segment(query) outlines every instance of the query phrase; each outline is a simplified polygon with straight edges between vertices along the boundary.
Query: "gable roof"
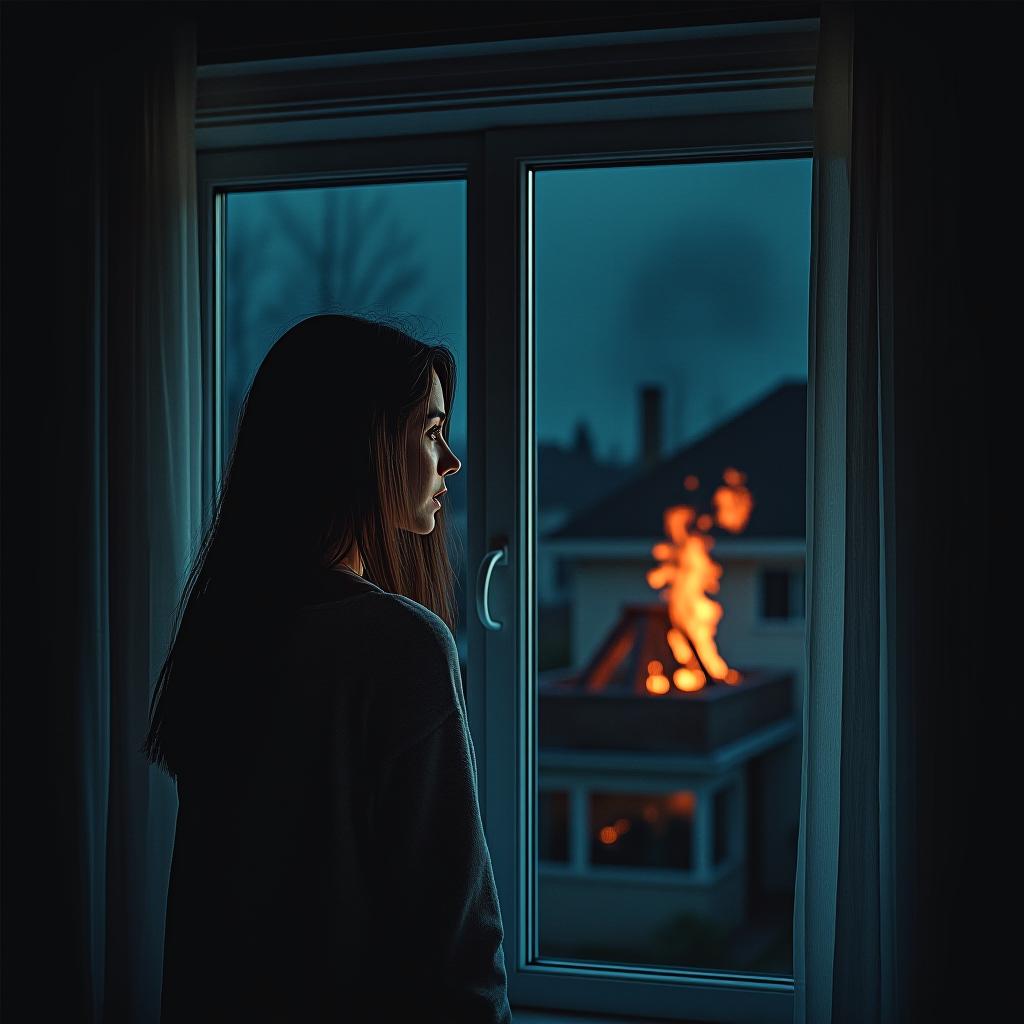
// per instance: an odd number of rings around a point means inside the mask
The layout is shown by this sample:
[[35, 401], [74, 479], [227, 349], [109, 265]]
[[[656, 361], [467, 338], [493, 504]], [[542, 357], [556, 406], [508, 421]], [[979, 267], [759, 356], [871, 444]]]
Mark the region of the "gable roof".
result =
[[537, 501], [539, 509], [560, 508], [576, 512], [592, 505], [634, 475], [636, 467], [630, 464], [623, 466], [554, 444], [540, 442], [537, 446]]
[[[663, 538], [664, 534], [663, 512], [667, 507], [683, 504], [695, 505], [698, 512], [713, 511], [711, 499], [725, 469], [732, 466], [744, 473], [755, 504], [746, 528], [738, 536], [714, 526], [710, 532], [713, 537], [740, 537], [764, 539], [805, 539], [806, 422], [806, 381], [786, 382], [695, 441], [632, 475], [628, 480], [545, 536], [546, 540], [575, 539]], [[699, 478], [698, 490], [687, 491], [682, 482], [691, 473]]]

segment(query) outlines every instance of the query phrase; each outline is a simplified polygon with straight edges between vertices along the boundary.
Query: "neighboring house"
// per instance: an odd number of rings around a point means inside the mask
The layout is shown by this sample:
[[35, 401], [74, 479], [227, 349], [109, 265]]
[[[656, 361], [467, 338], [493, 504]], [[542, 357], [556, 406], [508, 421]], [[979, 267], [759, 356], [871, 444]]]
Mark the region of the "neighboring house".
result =
[[[781, 946], [791, 910], [799, 800], [800, 732], [804, 661], [803, 586], [805, 491], [806, 384], [784, 384], [696, 441], [637, 470], [626, 481], [540, 538], [539, 551], [563, 566], [571, 628], [568, 664], [540, 674], [539, 825], [542, 947], [564, 952], [612, 939], [600, 922], [615, 921], [615, 940], [635, 948], [665, 949], [659, 931], [682, 919], [697, 943], [702, 927], [732, 929], [771, 919]], [[755, 504], [745, 531], [736, 535], [715, 527], [712, 557], [724, 568], [717, 599], [725, 610], [715, 638], [722, 657], [751, 680], [775, 679], [771, 714], [752, 717], [727, 737], [700, 750], [658, 742], [649, 726], [602, 733], [587, 709], [603, 701], [583, 694], [597, 670], [603, 652], [616, 649], [616, 636], [634, 636], [627, 622], [649, 619], [654, 643], [660, 634], [660, 596], [646, 582], [646, 572], [659, 564], [650, 550], [664, 538], [663, 512], [682, 503], [710, 512], [712, 495], [730, 466], [744, 473]], [[706, 702], [714, 693], [651, 696], [642, 686], [644, 654], [627, 661], [634, 668], [614, 672], [618, 693], [596, 716], [651, 715], [655, 701], [673, 700], [669, 713], [689, 714], [685, 701]], [[545, 713], [562, 716], [557, 729], [542, 719]], [[578, 703], [557, 713], [551, 699]], [[738, 698], [742, 681], [730, 696], [720, 685], [718, 697]], [[700, 482], [693, 491], [683, 485], [691, 475]], [[661, 831], [645, 836], [645, 821]], [[612, 837], [613, 820], [625, 830]], [[619, 650], [640, 649], [623, 640]]]
[[[584, 422], [577, 423], [573, 446], [565, 447], [547, 442], [538, 442], [536, 459], [537, 473], [537, 537], [543, 538], [629, 480], [638, 470], [634, 464], [622, 464], [599, 459], [594, 454], [589, 432]], [[539, 606], [548, 606], [562, 602], [569, 597], [567, 568], [554, 551], [542, 540], [538, 545], [536, 555], [537, 597]]]
[[[794, 707], [800, 711], [803, 673], [803, 592], [805, 513], [806, 383], [785, 383], [694, 442], [629, 475], [623, 483], [539, 538], [538, 558], [561, 564], [570, 611], [570, 668], [581, 669], [616, 621], [624, 603], [658, 601], [658, 594], [646, 582], [646, 572], [658, 565], [650, 550], [665, 538], [663, 516], [668, 507], [685, 503], [710, 512], [712, 492], [722, 483], [723, 470], [732, 466], [744, 473], [755, 504], [747, 527], [738, 535], [714, 526], [710, 532], [716, 543], [710, 555], [723, 567], [720, 593], [712, 595], [725, 609], [716, 634], [719, 651], [730, 665], [787, 669], [795, 675]], [[697, 490], [687, 491], [683, 480], [692, 475], [700, 481]]]

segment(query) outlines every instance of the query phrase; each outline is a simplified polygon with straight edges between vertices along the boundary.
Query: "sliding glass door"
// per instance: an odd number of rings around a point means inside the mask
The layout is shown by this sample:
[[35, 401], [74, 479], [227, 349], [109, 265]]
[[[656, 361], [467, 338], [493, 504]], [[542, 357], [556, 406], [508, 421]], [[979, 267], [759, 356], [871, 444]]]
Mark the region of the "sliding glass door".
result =
[[540, 956], [791, 974], [791, 928], [799, 802], [799, 715], [804, 645], [802, 607], [788, 592], [803, 576], [810, 159], [680, 162], [535, 171], [533, 247], [536, 508], [535, 534], [538, 927]]
[[791, 922], [799, 779], [803, 657], [804, 463], [811, 142], [808, 110], [713, 117], [496, 129], [441, 138], [402, 138], [210, 155], [203, 162], [204, 201], [219, 238], [208, 266], [221, 443], [214, 463], [220, 472], [247, 384], [270, 343], [298, 318], [323, 311], [399, 314], [417, 336], [449, 343], [460, 361], [451, 437], [464, 467], [452, 482], [461, 582], [458, 642], [478, 766], [479, 792], [505, 926], [505, 951], [512, 1005], [753, 1022], [789, 1020], [792, 1011]]
[[515, 947], [513, 989], [540, 1004], [630, 1012], [641, 998], [645, 1012], [697, 1016], [715, 985], [736, 983], [725, 999], [737, 1019], [786, 1019], [792, 983], [791, 929], [800, 790], [807, 347], [811, 161], [800, 118], [780, 118], [745, 139], [753, 121], [724, 118], [694, 129], [680, 122], [489, 132], [488, 145], [487, 465], [487, 538], [509, 561], [495, 598], [504, 627], [487, 635], [489, 811], [502, 903]]

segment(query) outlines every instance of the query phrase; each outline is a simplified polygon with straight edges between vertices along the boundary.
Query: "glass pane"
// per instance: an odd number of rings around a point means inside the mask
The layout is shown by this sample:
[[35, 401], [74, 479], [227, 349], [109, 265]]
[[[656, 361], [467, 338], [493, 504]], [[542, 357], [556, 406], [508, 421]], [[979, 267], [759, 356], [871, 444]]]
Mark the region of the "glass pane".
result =
[[537, 861], [539, 953], [544, 956], [791, 974], [790, 933], [798, 819], [803, 642], [804, 481], [811, 164], [809, 158], [544, 170], [533, 174], [537, 486], [538, 787], [570, 786], [584, 802], [569, 839], [586, 846], [558, 865]]
[[240, 192], [226, 196], [225, 332], [224, 351], [225, 394], [223, 456], [228, 457], [243, 396], [269, 347], [290, 326], [309, 315], [328, 312], [396, 316], [413, 335], [429, 343], [444, 342], [453, 350], [458, 364], [457, 392], [451, 413], [451, 446], [464, 465], [449, 481], [446, 511], [453, 536], [450, 554], [456, 572], [459, 624], [456, 639], [466, 682], [466, 603], [465, 568], [467, 488], [465, 367], [466, 363], [466, 188], [463, 179]]
[[538, 856], [543, 860], [556, 863], [566, 863], [569, 859], [569, 794], [564, 791], [542, 791], [540, 795], [538, 818]]

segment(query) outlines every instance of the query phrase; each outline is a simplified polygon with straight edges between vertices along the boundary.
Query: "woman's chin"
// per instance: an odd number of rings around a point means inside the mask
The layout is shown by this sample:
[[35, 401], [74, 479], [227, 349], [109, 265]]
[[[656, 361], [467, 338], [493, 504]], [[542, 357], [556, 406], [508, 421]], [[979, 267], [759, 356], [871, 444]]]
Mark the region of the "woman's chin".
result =
[[415, 525], [410, 526], [403, 524], [402, 528], [421, 535], [432, 533], [436, 525], [433, 513], [429, 511], [415, 521]]

